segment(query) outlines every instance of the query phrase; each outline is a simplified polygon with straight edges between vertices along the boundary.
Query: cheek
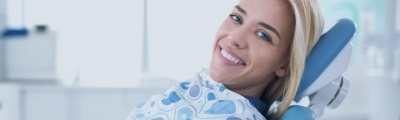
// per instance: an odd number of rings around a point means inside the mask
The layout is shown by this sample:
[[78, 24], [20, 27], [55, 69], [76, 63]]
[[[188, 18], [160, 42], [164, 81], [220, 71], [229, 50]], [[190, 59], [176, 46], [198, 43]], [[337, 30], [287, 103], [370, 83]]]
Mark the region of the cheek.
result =
[[[278, 50], [270, 45], [263, 45], [265, 46], [255, 47], [251, 50], [250, 56], [252, 61], [255, 66], [259, 66], [256, 68], [262, 69], [264, 70], [259, 70], [265, 72], [270, 71], [274, 71], [281, 62], [279, 61], [281, 60], [280, 57]], [[255, 43], [258, 45], [263, 44], [261, 43]]]
[[217, 32], [216, 36], [215, 41], [221, 40], [223, 38], [228, 36], [230, 32], [233, 28], [232, 29], [232, 25], [230, 25], [229, 20], [230, 19], [225, 19], [225, 20], [221, 25]]

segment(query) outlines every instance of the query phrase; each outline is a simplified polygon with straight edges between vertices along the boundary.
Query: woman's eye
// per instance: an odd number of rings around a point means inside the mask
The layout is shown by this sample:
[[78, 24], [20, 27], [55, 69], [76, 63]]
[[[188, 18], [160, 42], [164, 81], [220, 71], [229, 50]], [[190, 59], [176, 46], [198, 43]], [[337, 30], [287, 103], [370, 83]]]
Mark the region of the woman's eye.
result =
[[242, 20], [239, 16], [231, 14], [230, 16], [232, 20], [236, 21], [237, 23], [242, 24]]
[[263, 32], [257, 32], [257, 36], [258, 34], [262, 39], [268, 41], [266, 42], [271, 42], [272, 44], [272, 41], [269, 35]]

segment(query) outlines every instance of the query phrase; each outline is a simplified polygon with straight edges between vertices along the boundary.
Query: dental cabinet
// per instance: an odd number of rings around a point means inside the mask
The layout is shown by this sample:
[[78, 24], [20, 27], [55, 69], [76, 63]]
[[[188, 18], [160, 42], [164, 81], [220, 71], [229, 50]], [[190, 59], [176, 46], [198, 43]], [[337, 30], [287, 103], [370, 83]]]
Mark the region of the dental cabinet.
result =
[[161, 93], [166, 89], [160, 88], [106, 88], [72, 87], [45, 85], [10, 85], [0, 84], [0, 120], [109, 120], [126, 119], [136, 104], [156, 93]]

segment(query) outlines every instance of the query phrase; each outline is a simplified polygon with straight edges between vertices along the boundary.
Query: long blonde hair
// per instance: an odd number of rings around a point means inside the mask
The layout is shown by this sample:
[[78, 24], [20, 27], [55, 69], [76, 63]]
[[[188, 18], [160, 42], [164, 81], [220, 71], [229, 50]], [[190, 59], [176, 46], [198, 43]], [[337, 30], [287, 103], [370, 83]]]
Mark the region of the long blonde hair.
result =
[[306, 58], [313, 47], [318, 40], [323, 31], [324, 21], [323, 14], [321, 9], [317, 0], [286, 0], [292, 10], [294, 18], [295, 23], [293, 31], [293, 39], [292, 44], [290, 49], [288, 65], [288, 75], [282, 78], [278, 78], [270, 82], [264, 91], [262, 99], [267, 103], [267, 112], [272, 103], [280, 97], [282, 98], [282, 102], [277, 110], [273, 115], [272, 119], [279, 119], [282, 115], [288, 108], [293, 100], [298, 88], [303, 71]]

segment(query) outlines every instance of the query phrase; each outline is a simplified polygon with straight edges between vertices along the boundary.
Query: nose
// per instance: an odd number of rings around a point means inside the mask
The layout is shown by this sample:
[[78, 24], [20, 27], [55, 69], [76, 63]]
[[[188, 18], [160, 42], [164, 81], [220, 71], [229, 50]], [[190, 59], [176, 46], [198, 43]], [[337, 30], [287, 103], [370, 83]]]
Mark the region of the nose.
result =
[[229, 44], [232, 48], [233, 47], [240, 49], [246, 48], [248, 46], [247, 39], [245, 39], [249, 37], [247, 37], [249, 30], [250, 29], [247, 29], [243, 26], [240, 27], [235, 30], [234, 30], [229, 34], [227, 38], [228, 38]]

